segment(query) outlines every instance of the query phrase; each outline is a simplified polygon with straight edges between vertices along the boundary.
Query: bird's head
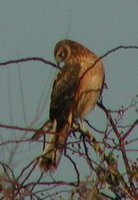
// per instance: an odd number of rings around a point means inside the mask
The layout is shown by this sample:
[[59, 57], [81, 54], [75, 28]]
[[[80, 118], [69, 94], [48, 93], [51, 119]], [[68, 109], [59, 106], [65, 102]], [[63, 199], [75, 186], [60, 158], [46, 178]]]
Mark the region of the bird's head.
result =
[[71, 55], [71, 48], [68, 40], [63, 40], [59, 42], [58, 42], [55, 47], [54, 54], [55, 59], [58, 65], [62, 64], [66, 64], [68, 61]]

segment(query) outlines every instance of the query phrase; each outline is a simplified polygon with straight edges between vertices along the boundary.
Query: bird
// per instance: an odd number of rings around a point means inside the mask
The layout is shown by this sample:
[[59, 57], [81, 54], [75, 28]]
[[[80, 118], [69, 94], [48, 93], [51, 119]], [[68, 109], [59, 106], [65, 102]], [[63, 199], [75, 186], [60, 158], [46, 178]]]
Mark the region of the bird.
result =
[[87, 48], [83, 45], [75, 41], [67, 39], [65, 39], [58, 42], [55, 46], [54, 55], [57, 65], [61, 67], [53, 84], [51, 95], [51, 100], [49, 112], [49, 119], [35, 134], [35, 136], [41, 133], [46, 133], [46, 131], [50, 131], [51, 133], [48, 140], [45, 144], [44, 149], [42, 154], [39, 158], [38, 165], [40, 169], [43, 173], [48, 172], [55, 172], [59, 164], [63, 151], [66, 147], [67, 140], [72, 128], [75, 119], [83, 120], [89, 113], [90, 111], [94, 109], [103, 89], [105, 74], [104, 66], [102, 60], [93, 52]]

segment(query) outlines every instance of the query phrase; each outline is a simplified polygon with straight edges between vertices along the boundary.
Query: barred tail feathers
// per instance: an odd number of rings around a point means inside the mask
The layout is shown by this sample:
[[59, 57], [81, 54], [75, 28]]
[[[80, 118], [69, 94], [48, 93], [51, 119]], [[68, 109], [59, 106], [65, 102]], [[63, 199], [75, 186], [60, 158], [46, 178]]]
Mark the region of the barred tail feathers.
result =
[[[49, 172], [54, 172], [57, 168], [61, 158], [62, 153], [66, 144], [66, 139], [67, 141], [68, 134], [70, 127], [68, 123], [66, 123], [66, 124], [60, 132], [58, 133], [57, 134], [55, 130], [51, 130], [56, 133], [55, 134], [51, 134], [48, 140], [48, 143], [45, 144], [45, 147], [42, 155], [39, 159], [39, 160], [38, 164], [41, 171], [44, 172], [51, 171]], [[56, 125], [53, 125], [54, 129], [55, 129]]]

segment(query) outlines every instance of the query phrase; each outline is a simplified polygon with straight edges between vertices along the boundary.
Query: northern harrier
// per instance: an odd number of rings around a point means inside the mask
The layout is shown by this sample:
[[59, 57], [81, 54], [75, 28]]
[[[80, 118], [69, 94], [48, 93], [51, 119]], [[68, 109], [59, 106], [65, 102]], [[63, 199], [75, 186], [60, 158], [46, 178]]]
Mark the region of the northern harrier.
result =
[[67, 138], [71, 129], [75, 118], [83, 119], [95, 106], [99, 97], [101, 93], [104, 81], [104, 76], [105, 76], [103, 64], [101, 60], [97, 61], [98, 57], [92, 52], [85, 47], [78, 43], [74, 41], [68, 40], [62, 40], [55, 45], [54, 55], [58, 65], [62, 64], [62, 68], [57, 75], [57, 77], [53, 84], [53, 87], [51, 95], [51, 102], [49, 114], [49, 121], [45, 123], [35, 135], [43, 132], [44, 133], [48, 130], [52, 130], [53, 134], [50, 135], [48, 142], [45, 146], [42, 156], [39, 159], [39, 166], [42, 172], [53, 171], [57, 168], [63, 150], [66, 145]]

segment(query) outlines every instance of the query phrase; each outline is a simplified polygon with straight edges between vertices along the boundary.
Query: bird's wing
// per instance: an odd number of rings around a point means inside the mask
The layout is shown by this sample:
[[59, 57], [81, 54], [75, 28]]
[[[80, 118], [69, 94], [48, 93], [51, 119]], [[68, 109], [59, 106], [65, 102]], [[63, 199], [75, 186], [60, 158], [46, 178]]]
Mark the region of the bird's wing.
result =
[[75, 65], [71, 66], [69, 65], [65, 65], [67, 66], [64, 66], [61, 72], [60, 71], [53, 85], [53, 88], [51, 96], [50, 115], [50, 121], [56, 123], [56, 129], [54, 130], [55, 134], [53, 134], [49, 137], [48, 144], [46, 144], [42, 155], [39, 160], [39, 167], [43, 173], [44, 172], [49, 171], [54, 172], [57, 167], [61, 157], [63, 149], [64, 149], [70, 128], [72, 120], [72, 109], [74, 106], [75, 94], [79, 79], [79, 73], [80, 67], [79, 65]]
[[50, 115], [50, 120], [52, 120], [52, 121], [56, 119], [57, 123], [57, 131], [58, 131], [63, 128], [66, 123], [68, 116], [74, 103], [75, 97], [74, 98], [76, 90], [76, 89], [78, 85], [79, 77], [80, 66], [78, 65], [65, 65], [62, 69], [61, 73], [60, 71], [53, 85], [53, 88], [51, 96]]

